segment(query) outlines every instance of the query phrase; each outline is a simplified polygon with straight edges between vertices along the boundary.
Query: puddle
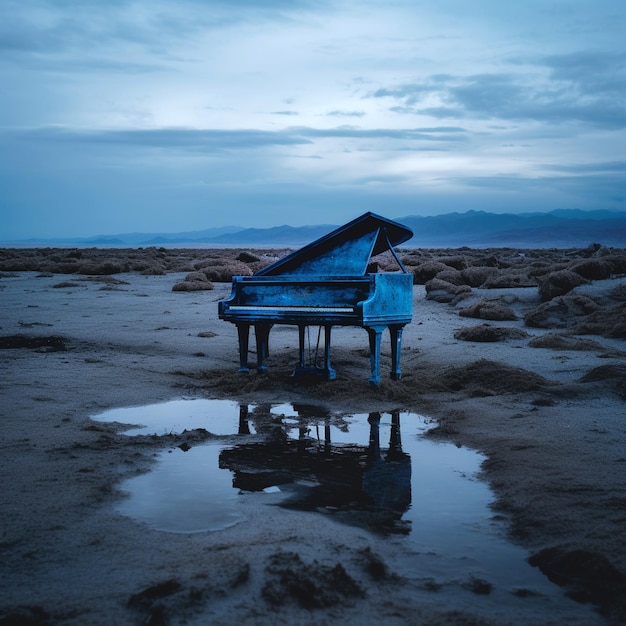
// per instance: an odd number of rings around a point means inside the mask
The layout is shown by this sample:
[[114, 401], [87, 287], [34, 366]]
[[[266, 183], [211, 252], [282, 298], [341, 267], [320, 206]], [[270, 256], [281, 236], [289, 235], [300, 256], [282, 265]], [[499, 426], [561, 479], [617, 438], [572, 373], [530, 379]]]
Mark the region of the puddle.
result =
[[186, 450], [175, 448], [160, 452], [154, 471], [122, 482], [121, 489], [129, 494], [118, 506], [118, 511], [161, 531], [184, 533], [216, 531], [244, 521], [242, 499], [256, 491], [264, 503], [329, 515], [338, 521], [388, 535], [391, 541], [402, 542], [406, 561], [419, 557], [430, 577], [483, 578], [511, 588], [540, 590], [547, 595], [554, 586], [526, 562], [527, 553], [506, 540], [502, 523], [494, 520], [489, 505], [494, 498], [487, 484], [477, 478], [483, 456], [472, 450], [422, 436], [432, 425], [426, 417], [407, 412], [359, 414], [340, 416], [325, 413], [323, 409], [288, 404], [242, 406], [227, 400], [180, 400], [156, 405], [117, 409], [95, 416], [94, 420], [139, 425], [124, 431], [127, 435], [181, 433], [186, 429], [202, 428], [221, 437]]
[[112, 409], [91, 418], [96, 421], [113, 422], [134, 425], [123, 432], [128, 436], [139, 435], [162, 435], [172, 433], [181, 433], [185, 430], [190, 430], [202, 428], [216, 435], [227, 435], [236, 433], [239, 420], [239, 405], [231, 401], [204, 399], [197, 399], [189, 400], [181, 399], [155, 404], [136, 407], [125, 407]]

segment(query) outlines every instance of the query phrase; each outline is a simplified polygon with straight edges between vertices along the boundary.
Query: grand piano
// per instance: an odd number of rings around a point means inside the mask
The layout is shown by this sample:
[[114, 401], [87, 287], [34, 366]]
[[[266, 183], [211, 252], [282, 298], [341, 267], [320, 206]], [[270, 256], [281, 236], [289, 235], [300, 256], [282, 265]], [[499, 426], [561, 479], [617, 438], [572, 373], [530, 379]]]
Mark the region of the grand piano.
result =
[[[382, 333], [388, 328], [390, 332], [392, 364], [390, 376], [395, 380], [401, 377], [400, 362], [402, 330], [412, 319], [412, 275], [407, 272], [393, 247], [409, 240], [414, 235], [410, 229], [398, 223], [368, 212], [250, 276], [233, 276], [231, 296], [218, 303], [218, 317], [237, 325], [239, 345], [240, 372], [249, 372], [248, 360], [250, 325], [255, 331], [258, 372], [265, 372], [270, 330], [274, 324], [296, 325], [299, 330], [299, 365], [293, 372], [294, 376], [315, 374], [330, 379], [337, 378], [330, 359], [331, 331], [333, 326], [361, 326], [368, 332], [371, 370], [370, 384], [380, 384], [380, 350]], [[324, 328], [324, 351], [323, 364], [307, 362], [305, 340], [310, 326]], [[399, 272], [368, 272], [371, 258], [388, 250], [394, 255]]]

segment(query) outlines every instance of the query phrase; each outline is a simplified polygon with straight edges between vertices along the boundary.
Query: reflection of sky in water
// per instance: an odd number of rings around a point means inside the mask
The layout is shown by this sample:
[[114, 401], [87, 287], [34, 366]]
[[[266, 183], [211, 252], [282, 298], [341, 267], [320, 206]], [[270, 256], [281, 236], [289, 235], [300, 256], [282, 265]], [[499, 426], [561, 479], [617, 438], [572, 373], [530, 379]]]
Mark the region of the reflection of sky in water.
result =
[[184, 452], [178, 448], [159, 453], [158, 462], [151, 472], [126, 480], [121, 486], [130, 496], [119, 503], [117, 508], [121, 513], [141, 520], [154, 529], [180, 533], [216, 531], [233, 525], [243, 520], [237, 509], [238, 493], [233, 489], [230, 472], [217, 471], [220, 447], [213, 443]]
[[[402, 542], [407, 560], [419, 557], [426, 568], [424, 576], [475, 576], [498, 581], [501, 585], [538, 589], [547, 594], [552, 587], [540, 573], [525, 562], [526, 552], [505, 540], [503, 526], [493, 521], [489, 505], [493, 498], [487, 484], [476, 478], [483, 456], [475, 451], [420, 436], [431, 427], [423, 417], [410, 413], [400, 413], [402, 451], [410, 456], [411, 474], [411, 505], [401, 518], [410, 523], [411, 531], [407, 536], [394, 536], [389, 541]], [[212, 441], [198, 445], [185, 452], [178, 448], [162, 452], [153, 471], [124, 481], [121, 489], [129, 494], [118, 506], [119, 512], [144, 522], [151, 528], [173, 532], [197, 532], [223, 529], [243, 520], [238, 489], [233, 489], [233, 473], [219, 467], [219, 456], [224, 447], [235, 448], [243, 440]], [[93, 418], [100, 421], [150, 425], [140, 432], [159, 433], [181, 432], [185, 429], [202, 428], [219, 435], [237, 434], [239, 426], [239, 405], [230, 401], [212, 400], [181, 400], [163, 404], [109, 411]], [[331, 444], [349, 443], [367, 447], [370, 431], [367, 414], [346, 416], [340, 428], [330, 426]], [[300, 437], [299, 418], [291, 405], [272, 406], [272, 415], [283, 416], [289, 439]], [[383, 454], [389, 445], [391, 415], [383, 413], [380, 424], [380, 446]], [[307, 436], [324, 442], [324, 419], [309, 421]]]
[[127, 436], [142, 435], [180, 433], [184, 431], [202, 428], [216, 435], [229, 435], [237, 432], [239, 416], [239, 404], [232, 401], [205, 399], [196, 399], [190, 400], [180, 399], [152, 405], [133, 407], [127, 407], [112, 409], [91, 418], [96, 421], [113, 422], [141, 426], [123, 431]]

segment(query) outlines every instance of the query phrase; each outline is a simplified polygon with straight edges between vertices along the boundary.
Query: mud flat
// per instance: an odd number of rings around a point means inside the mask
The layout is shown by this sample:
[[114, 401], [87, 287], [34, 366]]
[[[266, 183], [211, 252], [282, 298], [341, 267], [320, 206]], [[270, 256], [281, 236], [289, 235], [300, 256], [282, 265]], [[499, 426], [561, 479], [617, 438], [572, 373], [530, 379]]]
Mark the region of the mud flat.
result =
[[[289, 376], [297, 358], [297, 332], [289, 327], [273, 329], [267, 376], [237, 374], [236, 328], [217, 319], [217, 301], [230, 294], [229, 275], [253, 272], [282, 253], [256, 250], [0, 250], [1, 496], [0, 624], [316, 624], [320, 623], [451, 624], [601, 624], [626, 622], [626, 420], [626, 252], [595, 245], [579, 250], [403, 250], [402, 259], [414, 278], [414, 320], [405, 330], [401, 381], [383, 380], [379, 388], [370, 388], [366, 331], [358, 328], [335, 329], [333, 361], [338, 380], [328, 382], [302, 381]], [[122, 482], [151, 472], [162, 453], [205, 445], [213, 435], [200, 427], [181, 433], [128, 437], [122, 424], [97, 422], [90, 418], [109, 409], [156, 404], [181, 398], [223, 399], [243, 405], [313, 405], [334, 415], [402, 411], [426, 415], [436, 423], [428, 438], [473, 449], [485, 456], [478, 476], [493, 490], [489, 523], [500, 536], [520, 549], [530, 564], [554, 583], [555, 593], [511, 585], [499, 579], [431, 567], [429, 550], [407, 554], [405, 536], [346, 521], [339, 506], [321, 513], [269, 505], [260, 497], [243, 498], [240, 523], [212, 532], [177, 533], [154, 530], [117, 510], [126, 497]], [[390, 349], [384, 344], [381, 370], [389, 369]], [[391, 260], [380, 258], [380, 269], [395, 269]]]

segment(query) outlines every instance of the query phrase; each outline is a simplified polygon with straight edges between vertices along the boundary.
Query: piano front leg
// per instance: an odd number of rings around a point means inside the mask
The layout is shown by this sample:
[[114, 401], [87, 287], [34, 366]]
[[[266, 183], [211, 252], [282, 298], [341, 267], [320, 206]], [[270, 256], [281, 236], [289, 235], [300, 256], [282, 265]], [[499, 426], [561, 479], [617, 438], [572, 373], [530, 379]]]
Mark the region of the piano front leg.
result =
[[332, 368], [331, 363], [330, 351], [331, 347], [331, 335], [332, 325], [325, 325], [325, 364], [324, 369], [327, 379], [332, 380], [336, 379], [336, 371]]
[[265, 360], [268, 355], [269, 349], [268, 350], [269, 334], [272, 324], [262, 323], [260, 324], [255, 324], [255, 332], [257, 352], [257, 372], [263, 373], [267, 371], [267, 368], [265, 364]]
[[301, 371], [304, 371], [305, 365], [305, 335], [306, 325], [300, 324], [298, 325], [299, 339], [299, 367]]
[[389, 327], [391, 343], [391, 355], [392, 359], [391, 380], [398, 380], [401, 378], [400, 361], [401, 348], [403, 325], [390, 325]]
[[240, 363], [239, 372], [245, 373], [249, 372], [248, 363], [249, 337], [249, 331], [250, 323], [236, 323], [238, 333], [239, 351]]
[[386, 326], [376, 326], [370, 327], [366, 327], [369, 337], [370, 356], [371, 374], [369, 381], [370, 385], [377, 386], [380, 382], [380, 352], [381, 336]]

